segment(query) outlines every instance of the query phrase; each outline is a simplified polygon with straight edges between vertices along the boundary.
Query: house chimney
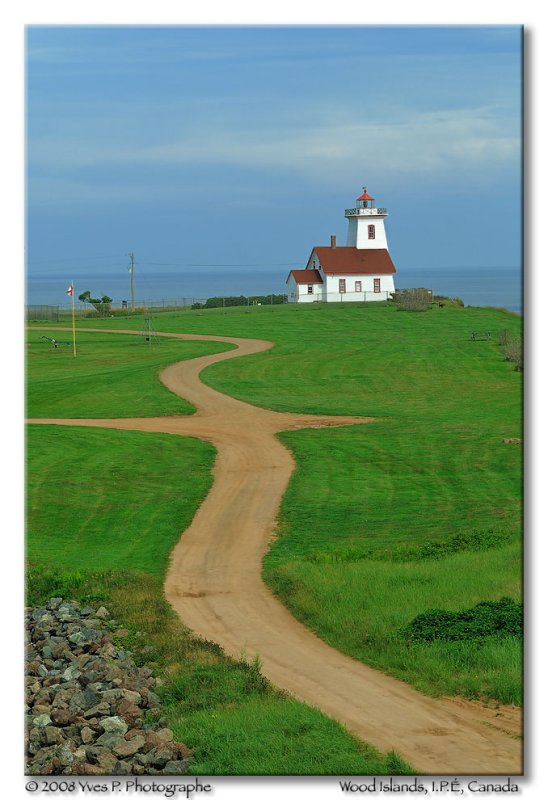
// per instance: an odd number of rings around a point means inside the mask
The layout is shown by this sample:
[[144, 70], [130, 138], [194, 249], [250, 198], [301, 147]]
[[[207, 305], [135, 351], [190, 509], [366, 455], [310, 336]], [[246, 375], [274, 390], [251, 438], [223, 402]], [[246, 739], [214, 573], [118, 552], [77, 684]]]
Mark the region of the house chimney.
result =
[[336, 248], [336, 235], [331, 235], [330, 240], [331, 238], [331, 248], [334, 249]]

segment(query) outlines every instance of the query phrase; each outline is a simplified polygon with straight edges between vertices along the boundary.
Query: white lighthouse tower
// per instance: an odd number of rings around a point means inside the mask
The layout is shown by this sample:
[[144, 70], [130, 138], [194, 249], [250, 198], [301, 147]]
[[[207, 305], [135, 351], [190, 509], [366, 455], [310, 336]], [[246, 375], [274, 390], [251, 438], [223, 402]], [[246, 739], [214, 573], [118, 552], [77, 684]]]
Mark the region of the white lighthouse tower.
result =
[[347, 246], [359, 249], [388, 249], [384, 221], [387, 216], [386, 208], [375, 206], [375, 199], [367, 193], [367, 189], [363, 186], [363, 194], [357, 199], [355, 208], [345, 209], [345, 216], [349, 222], [347, 241]]

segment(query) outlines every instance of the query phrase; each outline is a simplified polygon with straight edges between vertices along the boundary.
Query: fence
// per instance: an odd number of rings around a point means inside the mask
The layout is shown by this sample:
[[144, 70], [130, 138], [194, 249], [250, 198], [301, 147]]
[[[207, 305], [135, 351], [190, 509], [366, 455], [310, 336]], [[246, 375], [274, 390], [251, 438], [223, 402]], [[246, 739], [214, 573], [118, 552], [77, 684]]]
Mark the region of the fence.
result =
[[25, 317], [27, 321], [53, 321], [58, 322], [60, 318], [60, 307], [57, 305], [27, 305], [26, 310]]
[[328, 292], [324, 294], [318, 299], [322, 302], [365, 302], [386, 301], [390, 299], [393, 293], [385, 290], [378, 292], [371, 291], [353, 292], [347, 292], [343, 293], [335, 292]]
[[[204, 299], [190, 297], [186, 298], [135, 301], [133, 310], [129, 301], [111, 302], [110, 307], [112, 312], [117, 316], [135, 313], [141, 313], [149, 311], [158, 312], [189, 309], [196, 303], [205, 303]], [[62, 305], [53, 306], [45, 305], [26, 305], [25, 316], [27, 321], [55, 321], [66, 320], [67, 316], [71, 314], [72, 306], [70, 302]], [[99, 315], [92, 305], [77, 301], [75, 305], [75, 315], [79, 317]]]
[[[110, 310], [101, 314], [101, 316], [125, 316], [150, 312], [154, 313], [205, 308], [228, 308], [234, 306], [276, 305], [287, 301], [287, 295], [270, 294], [262, 296], [232, 296], [203, 298], [189, 297], [170, 299], [147, 299], [135, 301], [132, 309], [130, 301], [114, 301], [109, 304]], [[30, 309], [49, 308], [46, 306], [27, 306], [27, 319], [38, 320], [50, 319], [65, 320], [71, 313], [71, 304], [67, 303], [57, 307], [57, 317], [35, 316], [30, 316]], [[75, 305], [75, 313], [78, 318], [99, 316], [98, 312], [88, 303], [77, 301]]]

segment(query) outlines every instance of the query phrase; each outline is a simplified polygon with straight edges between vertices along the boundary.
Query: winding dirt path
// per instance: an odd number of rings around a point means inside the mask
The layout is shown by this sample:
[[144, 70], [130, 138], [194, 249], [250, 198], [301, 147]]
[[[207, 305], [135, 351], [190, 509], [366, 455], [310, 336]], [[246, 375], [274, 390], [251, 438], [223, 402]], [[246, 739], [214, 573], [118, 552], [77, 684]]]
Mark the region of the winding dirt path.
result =
[[[515, 775], [523, 773], [518, 711], [485, 708], [481, 705], [450, 698], [436, 700], [331, 648], [295, 619], [261, 581], [262, 560], [274, 530], [279, 506], [295, 464], [290, 453], [274, 435], [281, 430], [374, 422], [369, 418], [319, 416], [280, 413], [258, 408], [225, 395], [203, 384], [198, 376], [204, 367], [224, 360], [267, 350], [273, 345], [266, 341], [202, 335], [162, 334], [172, 338], [221, 341], [236, 345], [237, 349], [176, 363], [161, 372], [161, 380], [169, 389], [192, 403], [198, 410], [193, 416], [125, 419], [29, 419], [30, 423], [75, 425], [146, 431], [193, 436], [213, 443], [217, 450], [213, 487], [174, 550], [165, 583], [165, 595], [184, 623], [198, 634], [219, 644], [232, 656], [260, 657], [263, 674], [278, 686], [343, 723], [354, 734], [384, 751], [393, 749], [425, 775]], [[132, 333], [136, 331], [113, 330], [109, 333]]]

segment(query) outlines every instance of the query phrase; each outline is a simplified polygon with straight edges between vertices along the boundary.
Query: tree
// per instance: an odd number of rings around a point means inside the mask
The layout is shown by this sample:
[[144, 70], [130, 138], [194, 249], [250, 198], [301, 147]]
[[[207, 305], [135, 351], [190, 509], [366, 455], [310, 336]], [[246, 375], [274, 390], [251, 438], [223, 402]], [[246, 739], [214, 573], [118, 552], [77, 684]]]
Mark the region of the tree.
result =
[[86, 291], [80, 294], [78, 298], [81, 302], [90, 304], [100, 315], [106, 315], [110, 313], [111, 308], [112, 298], [104, 294], [101, 298], [91, 298], [91, 291]]

